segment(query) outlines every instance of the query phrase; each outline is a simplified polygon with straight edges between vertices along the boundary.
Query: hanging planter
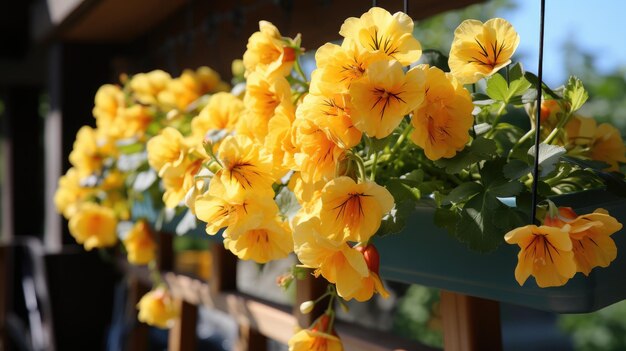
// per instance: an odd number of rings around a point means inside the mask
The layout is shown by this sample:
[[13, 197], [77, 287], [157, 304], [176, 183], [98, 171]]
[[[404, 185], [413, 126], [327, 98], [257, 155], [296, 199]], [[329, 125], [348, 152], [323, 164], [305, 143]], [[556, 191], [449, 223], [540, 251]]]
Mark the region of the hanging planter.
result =
[[[560, 313], [581, 313], [594, 311], [619, 301], [626, 299], [626, 291], [622, 278], [626, 265], [626, 258], [622, 253], [606, 268], [595, 268], [587, 278], [580, 272], [565, 285], [560, 287], [540, 288], [532, 281], [527, 281], [524, 286], [520, 286], [513, 275], [517, 261], [518, 247], [503, 245], [489, 253], [480, 253], [471, 250], [433, 223], [434, 208], [425, 204], [416, 209], [402, 233], [374, 241], [381, 254], [381, 275], [387, 279], [439, 288], [469, 295], [526, 306], [532, 308]], [[589, 213], [598, 208], [606, 209], [621, 222], [626, 221], [626, 202], [623, 198], [609, 193], [603, 190], [590, 190], [578, 193], [565, 195], [552, 198], [556, 203], [571, 206], [579, 213]], [[626, 247], [626, 237], [620, 234], [613, 236], [618, 248]]]

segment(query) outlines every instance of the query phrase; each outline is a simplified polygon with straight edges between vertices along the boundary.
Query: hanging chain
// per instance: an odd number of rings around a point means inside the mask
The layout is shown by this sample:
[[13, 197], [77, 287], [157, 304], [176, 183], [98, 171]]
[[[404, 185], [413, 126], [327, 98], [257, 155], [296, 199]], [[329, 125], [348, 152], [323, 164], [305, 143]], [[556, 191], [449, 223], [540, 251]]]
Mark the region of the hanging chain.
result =
[[537, 193], [538, 189], [539, 173], [539, 162], [540, 140], [540, 132], [541, 128], [540, 121], [541, 108], [542, 90], [543, 48], [544, 44], [544, 31], [545, 9], [545, 0], [541, 0], [540, 21], [539, 47], [538, 70], [537, 101], [535, 121], [536, 130], [535, 133], [535, 155], [533, 173], [531, 210], [530, 224], [534, 224], [536, 220]]

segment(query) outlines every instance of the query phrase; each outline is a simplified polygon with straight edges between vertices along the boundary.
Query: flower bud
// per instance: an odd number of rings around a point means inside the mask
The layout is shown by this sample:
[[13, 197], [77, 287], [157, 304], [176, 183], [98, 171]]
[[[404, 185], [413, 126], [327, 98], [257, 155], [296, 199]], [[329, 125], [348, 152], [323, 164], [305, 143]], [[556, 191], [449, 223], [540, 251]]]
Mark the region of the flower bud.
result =
[[315, 305], [315, 302], [310, 300], [302, 303], [299, 308], [301, 313], [303, 314], [307, 314], [311, 313]]
[[363, 254], [365, 260], [367, 264], [369, 270], [377, 274], [379, 273], [380, 261], [379, 254], [377, 250], [374, 245], [370, 244], [364, 246], [359, 246], [355, 249]]

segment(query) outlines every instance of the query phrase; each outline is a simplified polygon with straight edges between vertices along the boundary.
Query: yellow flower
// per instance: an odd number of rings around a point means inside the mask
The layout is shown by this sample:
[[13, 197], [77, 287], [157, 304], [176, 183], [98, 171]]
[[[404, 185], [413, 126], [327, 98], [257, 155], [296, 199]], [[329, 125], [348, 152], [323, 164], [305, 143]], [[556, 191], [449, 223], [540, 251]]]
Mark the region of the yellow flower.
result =
[[101, 173], [103, 165], [104, 156], [99, 145], [100, 141], [98, 135], [97, 130], [87, 126], [82, 126], [77, 133], [76, 139], [73, 145], [73, 149], [69, 156], [70, 163], [76, 168], [80, 178], [84, 178], [90, 175]]
[[272, 173], [273, 165], [270, 157], [266, 154], [261, 145], [253, 143], [249, 138], [241, 135], [227, 136], [222, 142], [219, 147], [217, 156], [222, 166], [212, 179], [209, 188], [216, 186], [215, 183], [221, 183], [225, 190], [224, 198], [228, 201], [237, 203], [241, 203], [244, 199], [252, 194], [273, 198], [274, 194], [272, 185], [276, 179]]
[[268, 132], [268, 124], [270, 120], [275, 114], [276, 109], [281, 106], [291, 113], [294, 109], [291, 99], [291, 89], [287, 80], [283, 77], [278, 75], [267, 77], [257, 72], [253, 72], [247, 77], [246, 92], [244, 98], [244, 104], [249, 111], [241, 117], [237, 132], [247, 135], [256, 140], [263, 142]]
[[381, 52], [398, 61], [405, 66], [417, 61], [421, 55], [421, 45], [413, 36], [413, 30], [414, 24], [411, 18], [405, 13], [399, 12], [392, 15], [387, 11], [378, 7], [373, 7], [359, 18], [352, 17], [345, 20], [341, 27], [339, 34], [343, 36], [345, 40], [354, 42], [364, 48], [373, 52]]
[[350, 247], [347, 243], [330, 240], [320, 227], [319, 217], [312, 217], [309, 219], [301, 222], [295, 227], [293, 237], [297, 257], [304, 266], [315, 269], [314, 274], [317, 276], [321, 275], [330, 282], [336, 284], [337, 292], [342, 297], [354, 296], [363, 286], [363, 278], [367, 278], [370, 274], [369, 269], [362, 253]]
[[574, 276], [577, 270], [573, 251], [572, 242], [567, 232], [555, 227], [543, 225], [544, 226], [529, 225], [509, 231], [504, 238], [508, 244], [518, 244], [520, 248], [518, 256], [518, 263], [515, 270], [515, 279], [522, 286], [529, 276], [533, 275], [539, 287], [561, 286]]
[[272, 155], [274, 174], [282, 176], [295, 166], [294, 155], [295, 149], [291, 139], [291, 128], [295, 117], [292, 110], [280, 106], [276, 109], [274, 117], [271, 118], [267, 125], [268, 133], [264, 142], [264, 146], [268, 152]]
[[161, 131], [159, 135], [153, 137], [148, 141], [146, 146], [148, 161], [151, 167], [156, 170], [161, 177], [170, 168], [178, 168], [184, 161], [188, 148], [182, 135], [179, 131], [171, 127], [166, 127]]
[[117, 236], [116, 232], [117, 220], [112, 209], [98, 205], [94, 203], [84, 203], [76, 213], [69, 219], [69, 229], [70, 233], [79, 244], [83, 244], [86, 250], [90, 250], [94, 248], [111, 247], [117, 242]]
[[574, 257], [578, 271], [588, 276], [592, 269], [596, 267], [607, 267], [617, 256], [617, 248], [615, 243], [610, 236], [616, 232], [622, 229], [622, 225], [604, 209], [597, 209], [593, 213], [578, 216], [570, 207], [560, 207], [558, 217], [554, 218], [547, 216], [543, 224], [561, 228], [561, 230], [568, 232], [572, 241]]
[[163, 196], [163, 202], [167, 208], [176, 208], [184, 199], [187, 194], [195, 185], [195, 176], [202, 167], [202, 159], [196, 159], [192, 161], [187, 159], [177, 167], [166, 168], [160, 175], [163, 181], [163, 185], [165, 189]]
[[114, 127], [115, 122], [124, 109], [125, 108], [124, 99], [124, 95], [120, 87], [110, 84], [105, 84], [100, 87], [96, 93], [95, 98], [95, 105], [92, 111], [94, 118], [95, 116], [97, 128], [103, 130], [107, 134], [109, 134], [110, 129]]
[[303, 329], [291, 337], [288, 343], [289, 351], [343, 351], [343, 346], [340, 339], [337, 336], [320, 331], [315, 331], [308, 329]]
[[379, 293], [384, 298], [389, 298], [389, 293], [385, 288], [379, 276], [379, 255], [375, 246], [369, 244], [365, 246], [360, 246], [355, 249], [362, 253], [369, 269], [369, 276], [362, 278], [361, 284], [361, 288], [353, 293], [352, 295], [343, 296], [344, 300], [349, 300], [353, 298], [361, 302], [370, 300], [374, 293]]
[[139, 311], [138, 316], [139, 321], [158, 328], [164, 329], [172, 327], [176, 319], [180, 317], [180, 311], [175, 304], [175, 302], [168, 291], [164, 287], [159, 287], [145, 294], [140, 300], [137, 305]]
[[333, 88], [335, 92], [342, 93], [347, 93], [352, 81], [362, 77], [370, 63], [379, 60], [387, 59], [385, 53], [372, 53], [354, 43], [346, 42], [340, 46], [328, 42], [316, 51], [315, 57], [317, 69], [312, 74], [310, 91], [313, 93], [319, 92], [321, 86], [328, 86]]
[[367, 242], [374, 233], [378, 230], [383, 216], [394, 207], [394, 199], [387, 189], [373, 182], [356, 183], [351, 177], [342, 176], [334, 179], [325, 185], [321, 195], [322, 206], [320, 212], [321, 225], [322, 231], [330, 240], [361, 242]]
[[295, 149], [294, 158], [295, 166], [293, 169], [301, 172], [301, 176], [304, 181], [308, 183], [315, 183], [321, 180], [328, 180], [333, 178], [336, 170], [337, 164], [343, 160], [345, 156], [345, 149], [341, 148], [335, 141], [331, 140], [323, 130], [311, 120], [302, 118], [296, 118], [292, 127], [292, 138]]
[[354, 147], [360, 143], [362, 135], [361, 131], [354, 126], [350, 115], [353, 109], [350, 103], [350, 96], [346, 94], [334, 94], [323, 90], [318, 94], [309, 94], [305, 97], [303, 102], [296, 111], [298, 118], [308, 119], [314, 122], [319, 128], [325, 132], [328, 138], [343, 148], [348, 149]]
[[273, 260], [287, 257], [289, 253], [293, 251], [293, 242], [291, 232], [287, 223], [279, 221], [278, 218], [266, 218], [259, 226], [239, 231], [236, 233], [231, 233], [231, 227], [224, 232], [224, 246], [239, 258], [243, 260], [252, 260], [258, 263], [266, 263]]
[[122, 111], [114, 126], [115, 134], [115, 138], [129, 138], [133, 137], [142, 138], [149, 124], [151, 123], [153, 118], [147, 107], [140, 105], [134, 105], [127, 108]]
[[57, 189], [54, 196], [54, 203], [58, 212], [63, 214], [63, 216], [67, 219], [71, 218], [78, 210], [85, 199], [93, 193], [92, 189], [81, 186], [80, 179], [78, 172], [75, 168], [69, 168], [67, 173], [59, 178]]
[[148, 105], [154, 105], [158, 102], [157, 98], [160, 92], [166, 89], [172, 79], [169, 73], [159, 70], [154, 70], [147, 73], [140, 73], [132, 76], [129, 84], [134, 96], [140, 103]]
[[445, 73], [437, 67], [429, 67], [425, 65], [417, 66], [426, 72], [425, 97], [424, 102], [414, 111], [411, 122], [415, 129], [411, 135], [413, 142], [422, 148], [429, 159], [434, 160], [453, 157], [457, 152], [462, 150], [469, 140], [469, 130], [473, 123], [472, 109], [473, 105], [469, 92], [451, 75]]
[[247, 49], [243, 56], [243, 63], [246, 69], [246, 76], [252, 72], [260, 71], [269, 76], [275, 73], [279, 75], [288, 76], [295, 61], [295, 51], [292, 47], [287, 47], [286, 42], [282, 37], [278, 29], [272, 23], [265, 21], [259, 21], [259, 27], [260, 31], [253, 33], [248, 40]]
[[508, 64], [519, 43], [519, 36], [511, 24], [506, 20], [499, 18], [493, 18], [484, 23], [476, 20], [465, 20], [455, 30], [448, 63], [452, 74], [458, 79], [461, 84], [472, 84], [485, 77], [490, 76]]
[[191, 123], [192, 135], [201, 141], [203, 140], [208, 131], [219, 130], [233, 131], [235, 127], [240, 115], [244, 108], [243, 102], [230, 93], [220, 92], [213, 95], [206, 106], [201, 110], [198, 116], [192, 119]]
[[167, 109], [177, 109], [181, 111], [187, 110], [192, 102], [196, 101], [200, 97], [205, 94], [214, 92], [227, 90], [228, 86], [220, 80], [220, 76], [215, 71], [208, 67], [200, 67], [195, 71], [188, 69], [184, 70], [181, 76], [168, 82], [167, 88], [159, 93], [157, 97], [160, 104]]
[[602, 123], [596, 129], [593, 142], [591, 146], [591, 158], [608, 164], [611, 166], [606, 170], [613, 171], [619, 171], [619, 163], [626, 163], [626, 147], [617, 128], [608, 123]]
[[371, 64], [366, 71], [365, 76], [358, 80], [353, 81], [349, 90], [355, 110], [351, 115], [355, 127], [372, 137], [383, 138], [389, 135], [400, 123], [405, 116], [422, 103], [424, 96], [424, 86], [425, 76], [422, 70], [414, 68], [404, 74], [402, 65], [396, 61], [378, 61]]
[[278, 209], [276, 204], [271, 197], [263, 197], [253, 196], [247, 197], [240, 203], [231, 203], [224, 200], [225, 190], [221, 183], [215, 183], [208, 192], [202, 195], [196, 200], [195, 209], [197, 218], [207, 223], [206, 226], [206, 232], [210, 235], [214, 235], [221, 229], [225, 227], [231, 228], [231, 233], [238, 233], [237, 232], [258, 226], [262, 222], [264, 218], [270, 218], [276, 216]]
[[127, 252], [127, 258], [129, 263], [137, 265], [145, 265], [154, 260], [156, 253], [156, 244], [154, 240], [148, 222], [139, 219], [127, 234], [126, 238], [123, 240], [124, 246]]

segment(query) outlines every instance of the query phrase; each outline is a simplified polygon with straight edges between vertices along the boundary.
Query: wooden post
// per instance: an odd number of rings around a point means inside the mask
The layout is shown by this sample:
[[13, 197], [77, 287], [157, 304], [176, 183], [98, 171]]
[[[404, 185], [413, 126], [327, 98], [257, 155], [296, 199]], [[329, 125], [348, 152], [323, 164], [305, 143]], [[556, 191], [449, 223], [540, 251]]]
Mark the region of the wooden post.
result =
[[497, 351], [502, 351], [502, 346], [499, 307], [498, 302], [442, 290], [441, 293], [441, 311], [443, 327], [444, 350], [449, 351], [480, 351], [484, 350]]
[[146, 351], [148, 344], [148, 337], [149, 328], [146, 324], [138, 322], [137, 317], [138, 310], [137, 310], [136, 306], [142, 296], [149, 291], [149, 287], [142, 283], [136, 275], [129, 274], [128, 277], [128, 301], [131, 306], [126, 310], [132, 315], [127, 317], [129, 321], [134, 321], [128, 337], [128, 350], [137, 351]]
[[268, 351], [268, 341], [267, 337], [260, 333], [256, 330], [247, 326], [240, 326], [240, 337], [237, 349], [237, 351]]
[[210, 284], [211, 291], [215, 294], [226, 291], [237, 291], [237, 257], [235, 256], [229, 251], [225, 249], [222, 243], [215, 243], [211, 246], [212, 258], [213, 260]]
[[328, 283], [324, 280], [320, 278], [317, 278], [311, 274], [308, 274], [306, 278], [301, 280], [296, 278], [296, 297], [293, 309], [293, 313], [297, 320], [300, 327], [305, 328], [309, 327], [318, 317], [322, 315], [326, 308], [327, 301], [325, 299], [316, 304], [312, 312], [308, 314], [302, 314], [299, 308], [301, 303], [308, 301], [314, 301], [325, 293], [327, 288]]
[[169, 330], [168, 351], [196, 351], [197, 339], [196, 331], [198, 308], [196, 305], [188, 303], [181, 299], [176, 299], [175, 303], [177, 304], [181, 312], [180, 318], [176, 320], [175, 325]]
[[158, 232], [157, 234], [159, 243], [158, 247], [157, 258], [157, 266], [160, 271], [172, 271], [174, 266], [173, 239], [173, 234], [169, 233]]

